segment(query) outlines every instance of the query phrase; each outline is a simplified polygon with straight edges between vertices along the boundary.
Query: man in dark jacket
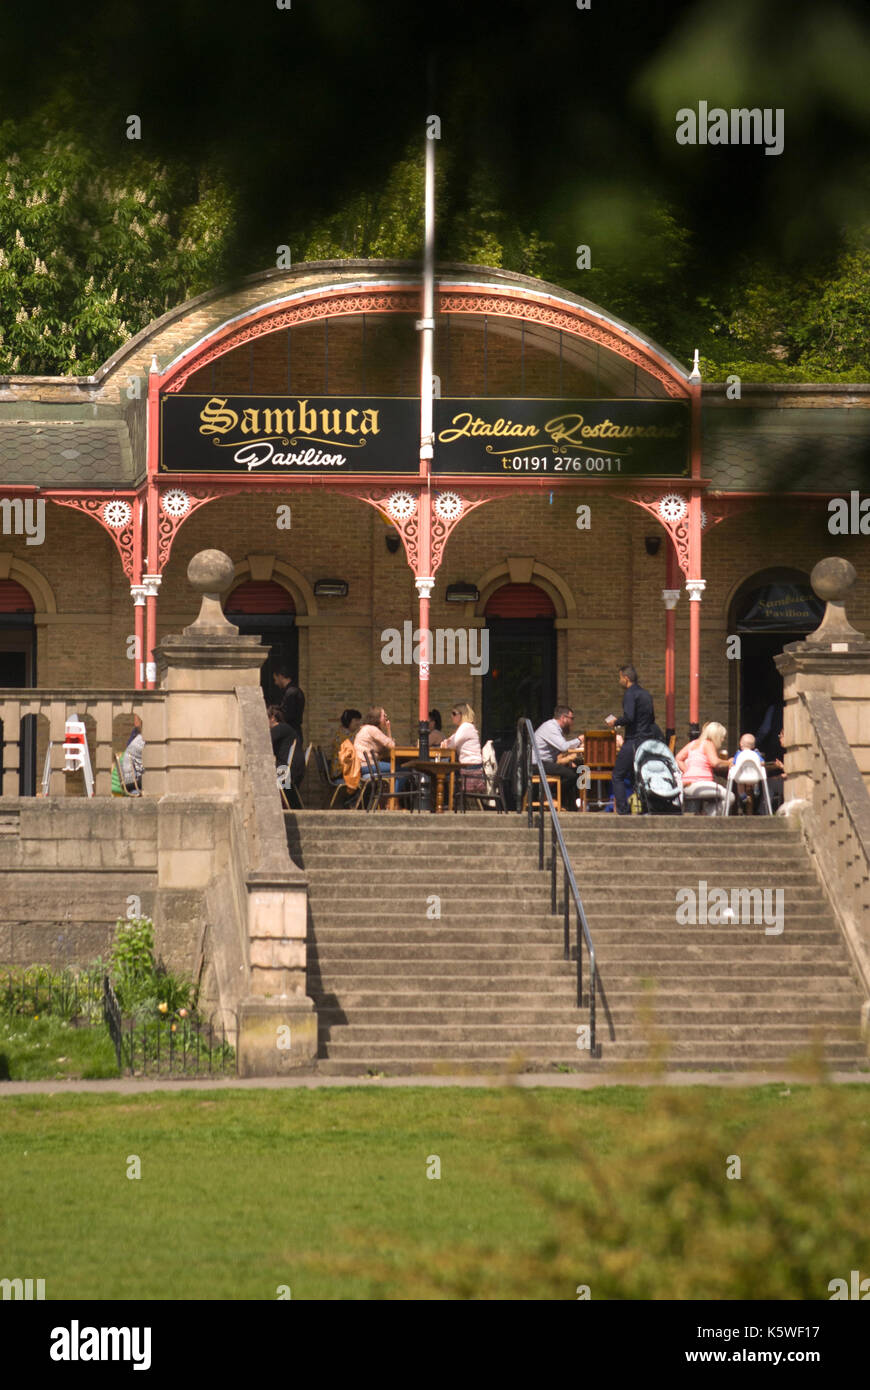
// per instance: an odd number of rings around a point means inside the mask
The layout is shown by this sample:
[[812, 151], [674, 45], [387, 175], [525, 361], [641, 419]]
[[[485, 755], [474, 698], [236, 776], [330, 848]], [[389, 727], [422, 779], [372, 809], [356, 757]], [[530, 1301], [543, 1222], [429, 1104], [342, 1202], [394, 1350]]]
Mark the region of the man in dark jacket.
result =
[[295, 680], [284, 667], [278, 667], [273, 676], [274, 683], [280, 693], [279, 703], [283, 722], [298, 730], [302, 730], [302, 722], [305, 704], [305, 697]]
[[636, 669], [630, 663], [619, 668], [618, 679], [624, 690], [622, 715], [618, 717], [611, 715], [604, 721], [611, 727], [618, 725], [624, 726], [624, 743], [616, 758], [612, 776], [612, 787], [616, 812], [621, 815], [628, 814], [626, 780], [634, 781], [634, 758], [637, 747], [648, 739], [664, 740], [662, 733], [656, 722], [652, 695], [639, 685]]
[[268, 709], [268, 715], [271, 741], [277, 767], [286, 766], [292, 750], [291, 775], [291, 789], [298, 787], [304, 778], [305, 770], [304, 750], [302, 736], [299, 730], [281, 719], [281, 708], [272, 704]]

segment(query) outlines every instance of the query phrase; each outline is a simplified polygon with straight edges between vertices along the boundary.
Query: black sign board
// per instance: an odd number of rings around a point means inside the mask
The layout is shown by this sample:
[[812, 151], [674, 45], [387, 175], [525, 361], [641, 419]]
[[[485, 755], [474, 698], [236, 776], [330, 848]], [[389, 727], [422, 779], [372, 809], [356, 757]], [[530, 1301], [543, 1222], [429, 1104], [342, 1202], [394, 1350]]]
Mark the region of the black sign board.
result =
[[[420, 406], [417, 398], [373, 397], [208, 396], [179, 394], [161, 397], [160, 471], [165, 474], [225, 473], [229, 475], [342, 476], [419, 473]], [[687, 403], [670, 401], [456, 398], [435, 399], [433, 474], [444, 477], [545, 475], [551, 479], [633, 476], [682, 477], [689, 473], [689, 411]]]
[[436, 402], [436, 436], [433, 472], [443, 475], [465, 476], [475, 474], [521, 477], [541, 473], [553, 478], [640, 476], [676, 477], [689, 475], [689, 405], [675, 401], [527, 399], [500, 400], [487, 398], [463, 400], [445, 398]]
[[161, 473], [223, 473], [234, 475], [326, 476], [368, 474], [415, 474], [419, 473], [420, 408], [419, 399], [380, 397], [291, 397], [178, 395], [161, 397], [161, 440], [159, 468]]

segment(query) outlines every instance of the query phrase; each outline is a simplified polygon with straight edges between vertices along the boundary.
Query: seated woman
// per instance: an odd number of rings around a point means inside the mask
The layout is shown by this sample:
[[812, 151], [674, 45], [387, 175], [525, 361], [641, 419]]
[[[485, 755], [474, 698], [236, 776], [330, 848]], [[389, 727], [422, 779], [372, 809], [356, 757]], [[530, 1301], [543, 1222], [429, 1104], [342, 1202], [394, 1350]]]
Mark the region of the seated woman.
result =
[[[353, 739], [354, 747], [360, 760], [362, 780], [369, 780], [369, 773], [365, 759], [366, 752], [371, 756], [382, 774], [390, 775], [389, 751], [396, 746], [391, 734], [390, 721], [383, 707], [371, 707]], [[408, 778], [397, 775], [395, 782], [395, 791], [400, 792], [407, 788]]]
[[721, 757], [720, 750], [726, 736], [726, 729], [720, 724], [712, 720], [703, 726], [699, 738], [686, 744], [675, 756], [683, 778], [685, 802], [695, 799], [703, 802], [703, 812], [708, 815], [714, 815], [719, 805], [726, 797], [726, 787], [714, 780], [713, 774], [716, 769], [727, 770], [730, 765], [728, 758]]
[[350, 739], [352, 742], [362, 723], [362, 714], [358, 709], [348, 708], [341, 713], [339, 727], [333, 739], [329, 754], [331, 776], [336, 777], [341, 775], [338, 759], [338, 751], [344, 741]]
[[141, 795], [144, 758], [145, 741], [142, 735], [142, 718], [138, 715], [134, 715], [134, 727], [121, 760], [121, 774], [127, 791], [132, 795]]
[[450, 712], [454, 725], [454, 734], [442, 739], [440, 747], [446, 749], [456, 749], [464, 790], [471, 792], [486, 792], [486, 784], [483, 770], [481, 745], [478, 732], [474, 724], [474, 712], [470, 704], [458, 702]]

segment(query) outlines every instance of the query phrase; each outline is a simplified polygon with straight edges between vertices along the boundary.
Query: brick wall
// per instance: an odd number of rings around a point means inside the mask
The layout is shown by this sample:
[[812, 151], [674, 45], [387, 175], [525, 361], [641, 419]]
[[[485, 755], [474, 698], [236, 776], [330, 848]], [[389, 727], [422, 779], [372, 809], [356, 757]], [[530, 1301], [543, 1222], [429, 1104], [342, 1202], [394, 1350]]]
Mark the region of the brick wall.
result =
[[[350, 587], [346, 599], [320, 599], [313, 619], [297, 604], [300, 619], [300, 678], [307, 695], [306, 737], [325, 742], [345, 704], [365, 709], [370, 699], [388, 706], [396, 736], [409, 740], [416, 727], [416, 669], [381, 664], [381, 632], [416, 617], [416, 590], [402, 550], [391, 556], [385, 546], [386, 527], [373, 508], [338, 495], [305, 493], [230, 498], [201, 507], [179, 532], [158, 601], [158, 638], [191, 623], [199, 607], [186, 582], [186, 565], [195, 551], [216, 545], [242, 565], [250, 554], [273, 554], [311, 584], [323, 577], [346, 578]], [[488, 503], [459, 523], [447, 545], [432, 601], [431, 626], [457, 628], [467, 621], [460, 605], [444, 603], [445, 585], [460, 580], [478, 583], [486, 572], [513, 557], [531, 557], [557, 573], [576, 601], [576, 620], [558, 633], [558, 692], [574, 704], [580, 724], [594, 724], [620, 701], [613, 670], [618, 663], [633, 659], [663, 718], [665, 545], [654, 558], [646, 554], [643, 538], [659, 529], [650, 516], [633, 505], [599, 492], [591, 497], [592, 529], [576, 530], [577, 494], [544, 494]], [[112, 544], [98, 524], [65, 508], [48, 507], [46, 543], [38, 549], [11, 537], [3, 538], [12, 555], [37, 569], [54, 591], [58, 613], [37, 613], [38, 673], [40, 685], [130, 686], [134, 672], [125, 652], [133, 624], [128, 587]], [[730, 600], [741, 582], [756, 572], [779, 564], [809, 571], [818, 559], [835, 552], [853, 561], [860, 577], [848, 615], [859, 630], [870, 631], [870, 570], [864, 537], [829, 537], [825, 501], [782, 504], [772, 500], [739, 518], [728, 519], [704, 536], [704, 573], [708, 585], [702, 605], [701, 715], [729, 723], [729, 740], [734, 738], [730, 663], [726, 656]], [[480, 709], [481, 682], [459, 667], [432, 667], [431, 699], [442, 711], [461, 696]], [[677, 607], [677, 727], [682, 733], [688, 722], [688, 600], [684, 591]], [[293, 509], [290, 531], [276, 529], [276, 507], [289, 500]]]

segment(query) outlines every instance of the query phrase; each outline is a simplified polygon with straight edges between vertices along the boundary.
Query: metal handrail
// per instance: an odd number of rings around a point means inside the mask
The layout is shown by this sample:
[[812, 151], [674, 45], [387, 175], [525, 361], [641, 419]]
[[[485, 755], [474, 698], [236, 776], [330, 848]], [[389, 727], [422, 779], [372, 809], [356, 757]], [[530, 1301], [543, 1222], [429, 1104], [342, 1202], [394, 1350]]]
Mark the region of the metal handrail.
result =
[[[533, 815], [531, 785], [533, 762], [540, 781], [541, 793], [538, 801], [539, 819], [539, 869], [544, 869], [544, 797], [550, 817], [551, 831], [551, 913], [557, 913], [556, 862], [557, 847], [562, 860], [564, 909], [563, 927], [564, 935], [564, 959], [571, 960], [570, 928], [570, 900], [574, 903], [577, 928], [576, 952], [577, 968], [577, 1008], [589, 1007], [589, 1050], [592, 1057], [601, 1058], [601, 1045], [596, 1040], [596, 993], [600, 993], [608, 1023], [611, 1040], [615, 1040], [615, 1032], [597, 966], [596, 954], [565, 841], [537, 746], [531, 721], [525, 718], [520, 721], [525, 772], [528, 825], [532, 827]], [[589, 954], [590, 988], [586, 996], [583, 992], [582, 947], [584, 943]]]

